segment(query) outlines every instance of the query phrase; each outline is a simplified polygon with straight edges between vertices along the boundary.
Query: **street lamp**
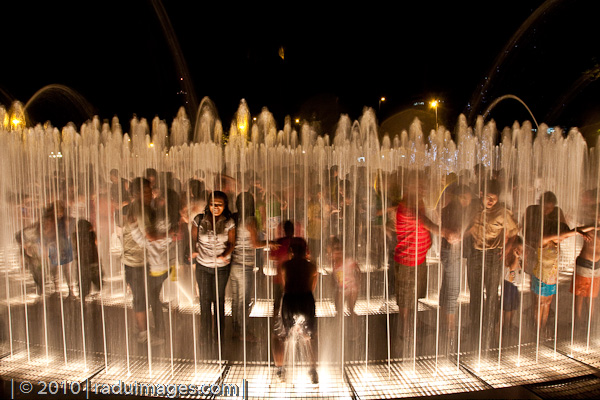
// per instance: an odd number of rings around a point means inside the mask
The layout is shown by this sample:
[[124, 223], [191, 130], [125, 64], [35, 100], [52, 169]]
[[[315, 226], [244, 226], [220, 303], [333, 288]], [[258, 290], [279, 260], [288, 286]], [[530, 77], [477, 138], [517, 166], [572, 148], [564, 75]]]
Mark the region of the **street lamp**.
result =
[[381, 107], [381, 103], [386, 101], [386, 98], [382, 96], [383, 97], [380, 97], [378, 105], [378, 111], [380, 111]]
[[439, 101], [437, 100], [432, 100], [429, 104], [431, 105], [429, 106], [435, 110], [435, 118], [436, 132], [438, 128], [438, 116], [437, 109], [439, 105]]

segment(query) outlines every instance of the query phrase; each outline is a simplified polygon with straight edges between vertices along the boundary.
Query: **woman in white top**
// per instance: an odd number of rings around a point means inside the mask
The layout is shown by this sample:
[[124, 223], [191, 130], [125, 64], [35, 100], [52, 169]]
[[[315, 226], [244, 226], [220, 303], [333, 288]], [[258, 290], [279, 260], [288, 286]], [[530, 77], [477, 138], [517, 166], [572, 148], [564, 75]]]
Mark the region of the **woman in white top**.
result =
[[[234, 215], [234, 219], [236, 224], [236, 240], [232, 258], [231, 277], [230, 275], [232, 294], [232, 298], [233, 334], [234, 338], [244, 339], [243, 331], [247, 330], [244, 323], [244, 318], [249, 318], [251, 296], [253, 291], [253, 272], [256, 262], [256, 249], [261, 248], [266, 246], [266, 242], [259, 240], [258, 230], [255, 215], [255, 205], [254, 198], [250, 192], [243, 192], [238, 195], [236, 201], [236, 207], [237, 211]], [[246, 340], [253, 341], [257, 340], [249, 331], [246, 335]]]
[[[196, 216], [193, 221], [192, 230], [192, 240], [195, 245], [196, 252], [194, 253], [196, 268], [196, 278], [200, 296], [201, 318], [201, 325], [206, 332], [206, 337], [209, 344], [215, 345], [219, 337], [214, 333], [213, 328], [219, 327], [220, 336], [222, 339], [224, 332], [224, 311], [225, 289], [230, 272], [231, 254], [234, 248], [235, 240], [235, 224], [228, 206], [228, 200], [226, 194], [220, 191], [214, 191], [208, 198], [208, 203], [204, 213]], [[215, 325], [211, 325], [211, 304], [215, 304], [214, 309], [218, 310], [213, 319]]]

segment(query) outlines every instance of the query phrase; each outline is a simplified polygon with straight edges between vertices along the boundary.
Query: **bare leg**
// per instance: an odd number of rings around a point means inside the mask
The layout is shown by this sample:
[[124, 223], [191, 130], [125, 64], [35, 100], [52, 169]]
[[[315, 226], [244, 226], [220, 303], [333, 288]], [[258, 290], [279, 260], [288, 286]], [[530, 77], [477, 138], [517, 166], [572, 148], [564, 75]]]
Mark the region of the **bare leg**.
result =
[[536, 296], [536, 306], [534, 306], [534, 310], [535, 318], [539, 328], [540, 335], [545, 336], [546, 332], [545, 333], [548, 318], [550, 309], [554, 295], [545, 297], [543, 296]]
[[282, 367], [283, 363], [283, 343], [275, 333], [272, 333], [272, 342], [273, 356], [274, 362], [277, 367]]
[[74, 297], [74, 293], [72, 287], [73, 283], [71, 280], [71, 267], [72, 263], [70, 262], [61, 266], [62, 268], [64, 278], [66, 281], [68, 287], [69, 297]]
[[581, 322], [582, 313], [583, 301], [584, 303], [584, 298], [585, 297], [576, 295], [575, 298], [575, 304], [576, 318], [576, 322], [579, 323]]

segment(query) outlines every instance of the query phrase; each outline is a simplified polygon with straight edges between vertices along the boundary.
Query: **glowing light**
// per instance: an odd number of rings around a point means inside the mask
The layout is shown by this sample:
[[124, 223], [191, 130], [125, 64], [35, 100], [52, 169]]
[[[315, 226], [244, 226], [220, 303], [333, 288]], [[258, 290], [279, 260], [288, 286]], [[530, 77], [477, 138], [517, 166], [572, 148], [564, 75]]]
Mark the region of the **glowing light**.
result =
[[295, 121], [296, 124], [299, 124], [300, 123], [300, 119], [298, 118], [296, 118]]
[[439, 101], [437, 100], [432, 100], [429, 104], [431, 108], [437, 108], [439, 104]]
[[386, 101], [386, 98], [385, 97], [381, 97], [380, 100], [382, 102]]
[[152, 143], [149, 143], [149, 147], [152, 148], [154, 147], [154, 143], [150, 142]]

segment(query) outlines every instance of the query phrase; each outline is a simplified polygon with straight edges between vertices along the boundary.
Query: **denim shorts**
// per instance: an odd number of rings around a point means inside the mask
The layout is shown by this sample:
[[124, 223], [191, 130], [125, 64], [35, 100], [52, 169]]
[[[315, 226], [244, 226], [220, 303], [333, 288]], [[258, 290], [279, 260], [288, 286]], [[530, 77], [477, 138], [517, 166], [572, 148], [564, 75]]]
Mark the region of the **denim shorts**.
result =
[[556, 284], [545, 284], [544, 282], [540, 282], [538, 278], [531, 274], [531, 288], [533, 292], [537, 295], [544, 297], [548, 297], [556, 294]]

